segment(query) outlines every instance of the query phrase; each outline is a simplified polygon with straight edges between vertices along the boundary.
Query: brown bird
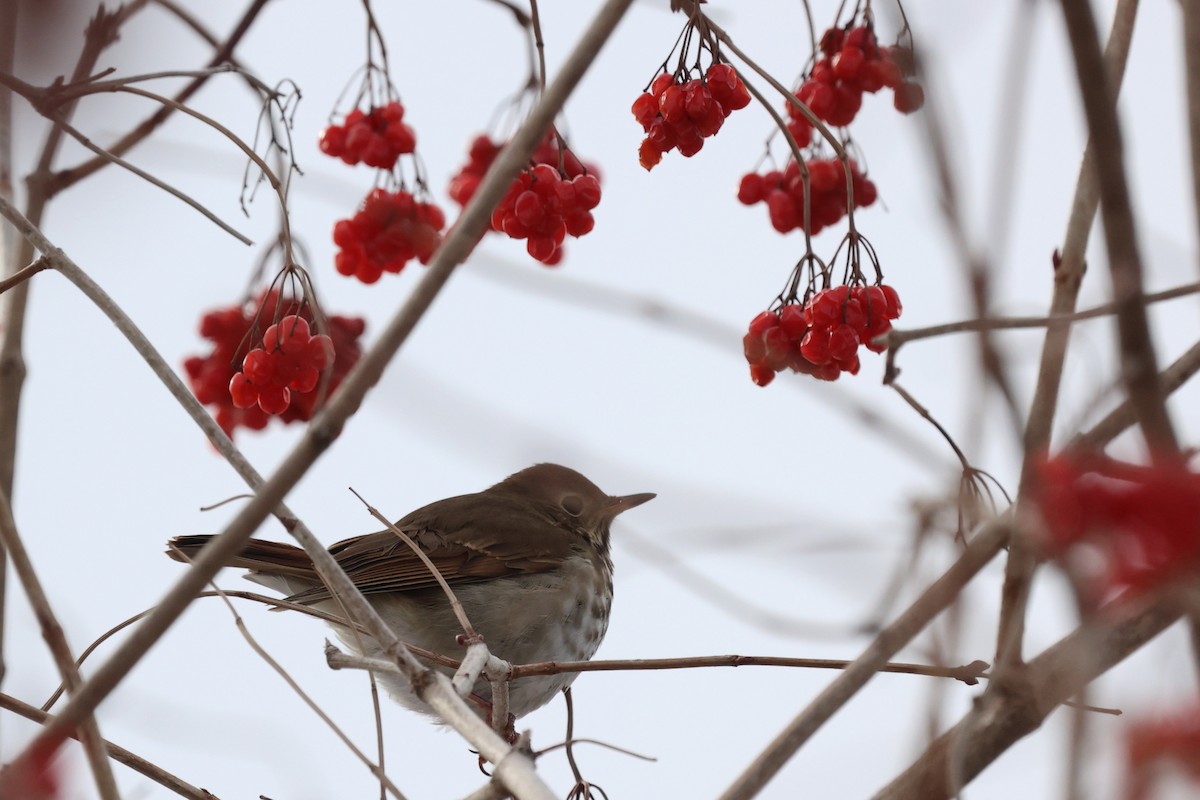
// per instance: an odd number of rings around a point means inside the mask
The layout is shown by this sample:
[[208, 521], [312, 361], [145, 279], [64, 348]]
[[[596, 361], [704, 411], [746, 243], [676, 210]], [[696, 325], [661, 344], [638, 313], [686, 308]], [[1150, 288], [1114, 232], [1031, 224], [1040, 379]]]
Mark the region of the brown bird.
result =
[[[607, 628], [613, 593], [610, 526], [616, 515], [656, 497], [651, 493], [610, 497], [577, 471], [554, 464], [538, 464], [516, 473], [484, 491], [437, 501], [408, 514], [395, 524], [421, 547], [454, 591], [469, 619], [495, 656], [515, 664], [589, 659], [596, 651]], [[459, 660], [464, 652], [456, 637], [463, 632], [442, 589], [415, 553], [390, 530], [345, 539], [328, 550], [402, 641]], [[340, 609], [316, 574], [309, 556], [295, 545], [253, 539], [228, 565], [250, 569], [247, 579], [287, 594], [287, 600], [310, 605], [340, 617]], [[543, 706], [576, 678], [575, 673], [520, 678], [510, 683], [510, 712], [519, 717]], [[379, 677], [394, 699], [413, 710], [430, 713], [401, 676], [389, 674]], [[211, 536], [184, 536], [171, 539], [169, 555], [177, 560], [196, 555]], [[334, 626], [343, 642], [359, 655], [381, 656], [379, 645], [367, 637], [365, 653], [348, 627]], [[481, 679], [473, 691], [490, 702], [490, 686]]]

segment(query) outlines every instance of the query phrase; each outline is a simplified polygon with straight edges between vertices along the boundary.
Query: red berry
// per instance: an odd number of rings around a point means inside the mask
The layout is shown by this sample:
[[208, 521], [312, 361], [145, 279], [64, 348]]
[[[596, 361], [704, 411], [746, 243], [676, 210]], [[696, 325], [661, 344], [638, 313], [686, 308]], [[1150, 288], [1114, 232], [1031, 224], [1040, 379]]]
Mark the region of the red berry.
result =
[[258, 391], [243, 372], [235, 373], [229, 383], [229, 390], [231, 401], [236, 408], [243, 409], [256, 405], [258, 398]]
[[779, 324], [789, 338], [794, 341], [801, 341], [808, 328], [803, 308], [800, 304], [786, 304], [779, 311]]
[[901, 315], [903, 308], [898, 294], [894, 288], [889, 285], [884, 284], [879, 287], [884, 294], [887, 304], [887, 315], [889, 319], [896, 319]]
[[844, 81], [853, 81], [857, 79], [866, 61], [863, 50], [847, 43], [838, 53], [833, 61], [834, 71], [838, 78]]
[[801, 344], [801, 352], [806, 359], [815, 365], [821, 365], [827, 363], [830, 359], [830, 330], [825, 327], [817, 327], [813, 326], [805, 335]]
[[647, 130], [659, 113], [659, 108], [657, 99], [652, 95], [648, 93], [643, 93], [634, 102], [632, 108], [632, 112], [637, 122], [643, 126], [643, 130]]
[[848, 324], [839, 324], [829, 332], [828, 347], [829, 356], [832, 360], [841, 362], [850, 359], [855, 353], [859, 344], [859, 340], [857, 334], [852, 326]]
[[924, 102], [924, 90], [919, 84], [912, 82], [904, 82], [895, 89], [894, 100], [894, 105], [897, 110], [903, 113], [912, 113], [922, 107]]
[[291, 391], [285, 387], [259, 390], [258, 405], [265, 413], [273, 415], [280, 415], [287, 409], [291, 401]]
[[750, 373], [752, 381], [757, 385], [761, 387], [765, 387], [773, 381], [776, 375], [775, 371], [764, 365], [759, 363], [752, 363], [750, 366]]
[[755, 335], [759, 335], [779, 324], [779, 318], [774, 312], [768, 311], [764, 311], [755, 317], [751, 322], [749, 326], [749, 333]]
[[663, 154], [663, 151], [649, 138], [645, 138], [639, 147], [639, 162], [642, 167], [648, 171], [661, 162]]
[[650, 89], [650, 93], [657, 98], [670, 86], [674, 85], [674, 76], [668, 73], [664, 73], [657, 76], [652, 83]]
[[737, 196], [739, 201], [746, 205], [751, 205], [762, 201], [764, 196], [764, 182], [762, 176], [755, 173], [749, 173], [743, 176], [739, 184]]
[[575, 189], [578, 202], [583, 209], [589, 211], [593, 209], [599, 204], [601, 197], [601, 187], [598, 179], [592, 174], [578, 176], [571, 182]]

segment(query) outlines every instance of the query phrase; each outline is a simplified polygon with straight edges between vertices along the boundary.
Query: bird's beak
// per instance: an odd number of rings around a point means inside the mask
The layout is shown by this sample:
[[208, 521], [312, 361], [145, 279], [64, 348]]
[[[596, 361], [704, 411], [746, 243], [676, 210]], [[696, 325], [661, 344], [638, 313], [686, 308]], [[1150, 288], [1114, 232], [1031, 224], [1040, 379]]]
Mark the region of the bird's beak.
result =
[[611, 518], [627, 510], [645, 503], [656, 497], [656, 493], [642, 493], [633, 495], [610, 497], [606, 506], [607, 515]]

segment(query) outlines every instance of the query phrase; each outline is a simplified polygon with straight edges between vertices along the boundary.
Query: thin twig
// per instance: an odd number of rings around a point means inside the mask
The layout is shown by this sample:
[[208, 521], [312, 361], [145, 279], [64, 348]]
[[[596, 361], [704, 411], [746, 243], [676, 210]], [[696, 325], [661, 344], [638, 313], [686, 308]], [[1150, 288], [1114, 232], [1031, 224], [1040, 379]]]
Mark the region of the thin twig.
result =
[[0, 294], [21, 283], [29, 279], [34, 275], [50, 267], [49, 263], [44, 257], [40, 257], [31, 264], [17, 271], [0, 281]]
[[54, 120], [70, 135], [87, 149], [121, 167], [180, 200], [200, 213], [220, 228], [246, 245], [253, 245], [253, 241], [224, 221], [198, 201], [162, 180], [98, 146], [82, 133], [63, 120]]
[[[237, 629], [252, 650], [276, 672], [292, 690], [342, 742], [387, 788], [399, 800], [406, 800], [400, 791], [383, 772], [381, 765], [376, 765], [365, 755], [333, 720], [299, 685], [283, 666], [266, 651], [250, 632], [243, 619], [225, 593], [216, 584], [211, 584], [213, 590], [223, 602], [233, 616]], [[192, 563], [188, 556], [177, 548], [172, 548], [173, 552], [187, 563]]]
[[[895, 329], [877, 338], [884, 343], [893, 349], [910, 342], [949, 334], [985, 330], [1027, 329], [1034, 328], [1065, 328], [1076, 322], [1112, 315], [1118, 310], [1118, 303], [1110, 302], [1082, 311], [1042, 316], [1020, 317], [992, 317], [985, 319], [974, 319], [913, 329]], [[1200, 292], [1200, 282], [1195, 282], [1144, 295], [1141, 300], [1148, 305], [1159, 302], [1188, 296]]]
[[[512, 666], [511, 680], [525, 677], [592, 672], [649, 671], [726, 667], [765, 666], [793, 668], [842, 670], [854, 662], [843, 660], [764, 656], [718, 655], [652, 659], [631, 659], [576, 661], [554, 661]], [[980, 679], [986, 679], [989, 665], [979, 660], [954, 668], [905, 663], [885, 663], [878, 671], [958, 680], [968, 685], [976, 685]], [[394, 673], [399, 671], [395, 665], [388, 666], [382, 659], [346, 654], [334, 648], [333, 652], [327, 651], [327, 663], [334, 669], [363, 669]]]
[[375, 507], [369, 503], [353, 488], [349, 486], [349, 491], [366, 506], [369, 513], [384, 525], [410, 549], [430, 572], [444, 592], [459, 623], [468, 639], [473, 642], [480, 639], [457, 596], [437, 567], [423, 550], [405, 532], [401, 530]]

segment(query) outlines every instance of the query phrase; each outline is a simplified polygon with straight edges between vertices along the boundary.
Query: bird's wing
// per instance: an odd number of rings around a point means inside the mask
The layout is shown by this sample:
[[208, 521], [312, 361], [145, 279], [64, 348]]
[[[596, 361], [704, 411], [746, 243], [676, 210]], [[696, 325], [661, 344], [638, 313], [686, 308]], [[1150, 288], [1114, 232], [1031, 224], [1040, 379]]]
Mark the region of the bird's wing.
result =
[[[440, 500], [413, 512], [396, 523], [418, 546], [451, 586], [514, 575], [549, 571], [571, 555], [583, 539], [570, 533], [561, 514], [555, 514], [553, 509], [502, 493], [488, 492]], [[363, 593], [406, 592], [437, 587], [436, 578], [412, 549], [389, 529], [337, 542], [329, 551]], [[288, 598], [298, 602], [313, 602], [330, 597], [326, 587], [319, 585]]]

